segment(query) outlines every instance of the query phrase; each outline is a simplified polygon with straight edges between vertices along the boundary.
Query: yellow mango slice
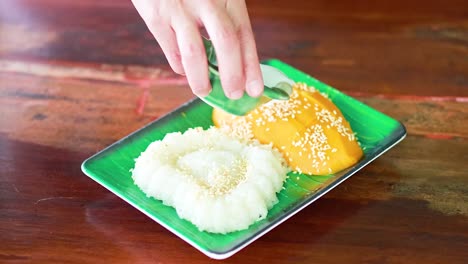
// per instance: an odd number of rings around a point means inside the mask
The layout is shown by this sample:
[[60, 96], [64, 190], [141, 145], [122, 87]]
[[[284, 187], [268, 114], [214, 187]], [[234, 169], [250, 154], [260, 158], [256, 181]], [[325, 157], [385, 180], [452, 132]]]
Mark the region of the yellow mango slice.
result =
[[256, 139], [261, 143], [266, 144], [270, 143], [282, 153], [291, 168], [297, 172], [314, 175], [327, 175], [335, 173], [351, 166], [358, 162], [363, 155], [362, 151], [349, 124], [343, 116], [340, 110], [326, 97], [316, 90], [301, 83], [297, 83], [294, 87], [289, 100], [285, 101], [274, 100], [267, 102], [245, 116], [235, 116], [218, 109], [214, 109], [212, 118], [215, 126], [227, 128], [235, 134], [246, 139]]

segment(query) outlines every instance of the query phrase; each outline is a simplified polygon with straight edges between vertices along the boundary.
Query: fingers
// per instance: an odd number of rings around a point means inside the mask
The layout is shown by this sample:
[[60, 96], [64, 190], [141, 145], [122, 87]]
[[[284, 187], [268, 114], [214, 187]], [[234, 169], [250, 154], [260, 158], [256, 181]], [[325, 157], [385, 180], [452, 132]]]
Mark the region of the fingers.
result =
[[166, 57], [172, 69], [177, 73], [184, 74], [184, 70], [181, 61], [180, 54], [176, 39], [175, 33], [172, 29], [169, 23], [169, 19], [161, 14], [168, 13], [167, 6], [146, 0], [132, 0], [135, 7], [145, 22], [148, 28], [158, 42]]
[[185, 74], [185, 72], [181, 60], [181, 53], [180, 53], [175, 33], [169, 25], [155, 25], [151, 31], [154, 36], [159, 44], [165, 55], [173, 71], [179, 74]]
[[242, 66], [242, 61], [240, 41], [235, 27], [231, 19], [227, 14], [226, 10], [215, 4], [211, 5], [204, 5], [201, 9], [201, 14], [200, 18], [206, 29], [214, 45], [217, 57], [219, 71], [222, 85], [224, 89], [226, 96], [232, 99], [238, 99], [244, 95], [245, 83], [244, 70]]
[[254, 36], [252, 30], [246, 6], [244, 1], [227, 1], [227, 8], [235, 27], [239, 29], [239, 35], [243, 65], [245, 77], [245, 85], [247, 93], [251, 96], [256, 97], [262, 95], [264, 85], [259, 63]]
[[193, 93], [199, 96], [207, 96], [211, 90], [211, 86], [209, 80], [208, 66], [205, 51], [199, 30], [195, 22], [191, 20], [189, 16], [184, 16], [181, 14], [172, 21], [172, 25], [176, 34], [177, 43], [179, 47], [182, 64], [188, 81]]
[[205, 51], [198, 27], [203, 24], [211, 39], [216, 51], [219, 70], [222, 85], [227, 96], [232, 99], [237, 99], [243, 96], [245, 89], [250, 96], [260, 96], [263, 90], [263, 81], [259, 65], [255, 43], [246, 7], [244, 0], [228, 0], [204, 1], [201, 5], [200, 1], [168, 1], [132, 0], [141, 16], [142, 16], [161, 47], [170, 65], [175, 72], [186, 75], [189, 83], [194, 93], [200, 96], [207, 96], [212, 89], [209, 81], [208, 68]]

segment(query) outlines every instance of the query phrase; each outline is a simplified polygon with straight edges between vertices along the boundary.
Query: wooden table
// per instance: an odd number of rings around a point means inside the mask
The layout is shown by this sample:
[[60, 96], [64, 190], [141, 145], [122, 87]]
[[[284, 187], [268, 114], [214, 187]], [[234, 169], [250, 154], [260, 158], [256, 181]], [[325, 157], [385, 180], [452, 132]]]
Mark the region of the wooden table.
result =
[[[381, 1], [264, 0], [248, 2], [261, 58], [278, 58], [353, 96], [375, 108], [402, 121], [408, 129], [407, 139], [315, 203], [225, 262], [236, 263], [468, 263], [468, 2], [463, 0]], [[56, 0], [1, 0], [0, 8], [0, 263], [207, 263], [212, 261], [83, 174], [79, 167], [84, 159], [193, 97], [184, 78], [171, 72], [162, 53], [129, 1], [101, 0], [62, 1]]]

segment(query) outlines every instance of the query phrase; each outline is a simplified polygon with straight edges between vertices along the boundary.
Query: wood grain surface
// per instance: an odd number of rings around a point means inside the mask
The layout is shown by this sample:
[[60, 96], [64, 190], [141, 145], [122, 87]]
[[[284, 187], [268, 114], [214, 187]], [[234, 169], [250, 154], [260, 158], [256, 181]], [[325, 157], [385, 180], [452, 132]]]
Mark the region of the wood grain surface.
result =
[[[223, 263], [468, 263], [468, 2], [460, 0], [396, 1], [255, 0], [247, 1], [261, 58], [278, 58], [337, 88], [404, 123], [409, 134], [404, 141], [328, 194]], [[82, 161], [108, 145], [170, 111], [193, 97], [184, 77], [172, 73], [159, 47], [128, 0], [76, 1], [42, 0], [1, 0], [0, 5], [0, 263], [209, 263], [214, 262], [84, 175], [80, 168]]]

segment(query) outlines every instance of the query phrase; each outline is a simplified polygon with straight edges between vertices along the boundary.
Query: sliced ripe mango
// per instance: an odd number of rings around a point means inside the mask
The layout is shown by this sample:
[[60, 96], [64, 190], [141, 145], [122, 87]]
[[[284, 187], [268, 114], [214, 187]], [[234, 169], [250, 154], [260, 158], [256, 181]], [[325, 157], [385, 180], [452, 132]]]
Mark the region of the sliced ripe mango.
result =
[[213, 110], [213, 121], [216, 127], [228, 127], [237, 134], [249, 139], [256, 139], [265, 145], [270, 143], [282, 153], [291, 168], [297, 172], [314, 175], [327, 175], [335, 173], [351, 166], [358, 162], [363, 155], [362, 151], [349, 124], [343, 116], [341, 112], [330, 100], [314, 89], [298, 82], [293, 88], [293, 92], [287, 101], [274, 100], [267, 102], [245, 116], [240, 117], [229, 114], [218, 109]]

